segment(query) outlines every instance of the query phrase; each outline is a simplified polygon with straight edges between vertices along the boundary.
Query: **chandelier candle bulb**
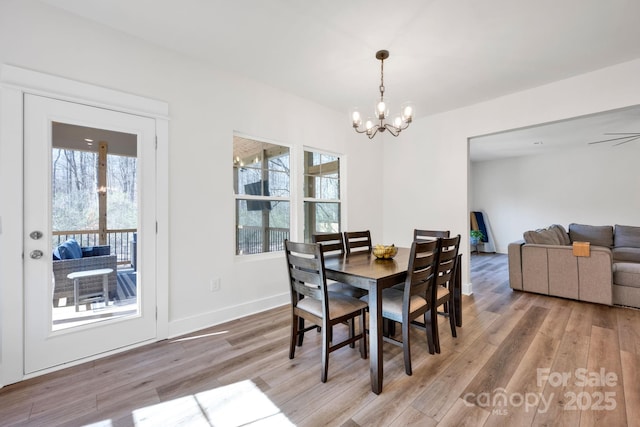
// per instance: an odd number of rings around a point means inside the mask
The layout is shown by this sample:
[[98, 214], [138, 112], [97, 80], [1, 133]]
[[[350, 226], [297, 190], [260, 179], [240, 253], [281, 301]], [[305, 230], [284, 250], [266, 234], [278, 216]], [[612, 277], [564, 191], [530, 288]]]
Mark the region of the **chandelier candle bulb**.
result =
[[353, 126], [357, 128], [357, 127], [361, 126], [362, 122], [362, 119], [359, 112], [360, 111], [354, 110], [352, 114], [352, 118]]

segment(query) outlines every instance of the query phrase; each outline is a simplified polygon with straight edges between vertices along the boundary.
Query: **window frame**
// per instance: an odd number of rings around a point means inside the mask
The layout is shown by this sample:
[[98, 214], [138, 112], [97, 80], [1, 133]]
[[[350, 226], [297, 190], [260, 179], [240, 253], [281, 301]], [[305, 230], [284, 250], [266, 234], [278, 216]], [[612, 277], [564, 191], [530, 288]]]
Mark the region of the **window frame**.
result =
[[[344, 175], [345, 155], [327, 150], [319, 149], [313, 147], [303, 146], [302, 148], [301, 172], [301, 183], [302, 189], [300, 210], [302, 211], [302, 234], [305, 241], [310, 242], [312, 234], [316, 231], [317, 221], [314, 225], [313, 229], [309, 229], [307, 225], [307, 220], [306, 209], [307, 203], [317, 203], [338, 204], [338, 231], [341, 232], [344, 228], [344, 200], [345, 196]], [[307, 173], [305, 161], [307, 152], [321, 155], [331, 156], [336, 158], [338, 162], [338, 199], [329, 199], [314, 197], [309, 197], [305, 195], [305, 190]]]
[[[233, 132], [233, 137], [232, 141], [235, 146], [235, 138], [237, 137], [265, 144], [275, 145], [288, 149], [289, 163], [288, 179], [289, 187], [289, 197], [278, 196], [252, 195], [240, 192], [237, 174], [236, 156], [233, 154], [232, 168], [233, 178], [233, 201], [234, 205], [233, 209], [234, 215], [234, 254], [237, 259], [241, 260], [255, 258], [269, 258], [281, 253], [283, 249], [250, 253], [239, 253], [239, 247], [238, 233], [240, 225], [239, 222], [239, 201], [249, 201], [276, 202], [280, 201], [288, 203], [288, 227], [287, 238], [291, 239], [291, 237], [295, 229], [295, 221], [293, 215], [293, 209], [295, 197], [295, 150], [291, 145], [261, 137], [257, 137], [237, 132]], [[261, 171], [269, 171], [268, 167], [262, 166]], [[233, 145], [231, 150], [234, 151]], [[264, 157], [262, 161], [264, 164]]]

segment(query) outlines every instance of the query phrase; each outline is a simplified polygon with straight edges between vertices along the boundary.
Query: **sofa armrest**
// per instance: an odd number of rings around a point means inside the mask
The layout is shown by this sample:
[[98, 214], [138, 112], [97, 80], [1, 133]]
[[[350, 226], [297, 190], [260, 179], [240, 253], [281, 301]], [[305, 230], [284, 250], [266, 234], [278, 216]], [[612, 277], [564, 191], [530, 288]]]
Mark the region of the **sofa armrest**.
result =
[[513, 242], [508, 245], [508, 257], [509, 279], [510, 286], [512, 289], [523, 290], [522, 277], [522, 260], [521, 249], [524, 244], [524, 240], [518, 240], [520, 241]]
[[578, 257], [578, 263], [580, 283], [580, 300], [609, 305], [613, 305], [613, 259], [611, 249], [605, 247], [595, 246], [591, 246], [590, 257]]
[[525, 244], [522, 248], [522, 264], [523, 290], [592, 302], [610, 305], [612, 304], [612, 256], [610, 248], [596, 246], [591, 246], [590, 257], [574, 257], [572, 246], [533, 244]]

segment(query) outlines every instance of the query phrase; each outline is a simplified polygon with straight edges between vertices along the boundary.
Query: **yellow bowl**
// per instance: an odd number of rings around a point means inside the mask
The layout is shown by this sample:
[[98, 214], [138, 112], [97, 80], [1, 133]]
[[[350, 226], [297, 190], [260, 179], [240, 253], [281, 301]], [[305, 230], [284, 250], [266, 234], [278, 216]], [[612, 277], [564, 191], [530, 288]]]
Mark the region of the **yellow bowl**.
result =
[[398, 248], [393, 245], [388, 246], [384, 245], [375, 245], [372, 252], [376, 258], [381, 259], [391, 259], [398, 253]]

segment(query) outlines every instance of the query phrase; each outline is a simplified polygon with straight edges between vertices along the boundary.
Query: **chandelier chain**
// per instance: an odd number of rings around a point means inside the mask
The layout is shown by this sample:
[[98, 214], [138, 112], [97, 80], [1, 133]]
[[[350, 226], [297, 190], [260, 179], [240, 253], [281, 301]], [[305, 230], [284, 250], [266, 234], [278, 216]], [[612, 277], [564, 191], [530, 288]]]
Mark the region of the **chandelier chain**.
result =
[[381, 59], [381, 77], [380, 88], [379, 86], [381, 97], [381, 101], [383, 101], [384, 91], [385, 91], [384, 82], [384, 59]]

